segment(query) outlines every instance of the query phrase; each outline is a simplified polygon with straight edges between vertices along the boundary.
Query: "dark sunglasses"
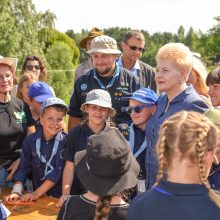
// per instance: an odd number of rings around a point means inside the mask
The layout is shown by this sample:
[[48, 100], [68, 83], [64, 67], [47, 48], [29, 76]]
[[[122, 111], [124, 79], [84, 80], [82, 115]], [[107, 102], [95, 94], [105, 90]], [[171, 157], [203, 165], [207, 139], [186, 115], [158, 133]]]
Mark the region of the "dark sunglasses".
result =
[[145, 108], [149, 108], [153, 105], [145, 104], [147, 105], [133, 106], [128, 107], [127, 112], [129, 114], [131, 114], [133, 110], [135, 113], [139, 113]]
[[33, 69], [38, 70], [42, 68], [38, 65], [27, 65], [26, 68], [28, 70], [33, 71]]
[[138, 50], [142, 53], [144, 53], [145, 49], [144, 48], [140, 48], [135, 46], [132, 46], [126, 43], [130, 49], [134, 51]]

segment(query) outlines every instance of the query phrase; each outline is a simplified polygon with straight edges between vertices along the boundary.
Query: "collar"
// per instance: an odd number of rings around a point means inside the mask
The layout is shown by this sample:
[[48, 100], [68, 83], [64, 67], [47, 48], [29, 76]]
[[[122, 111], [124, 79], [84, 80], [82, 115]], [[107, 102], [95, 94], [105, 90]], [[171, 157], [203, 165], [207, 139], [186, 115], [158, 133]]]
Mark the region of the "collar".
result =
[[187, 195], [202, 195], [207, 194], [208, 190], [201, 184], [184, 184], [176, 183], [168, 181], [163, 178], [160, 182], [158, 186], [163, 192], [166, 192], [163, 194], [172, 194], [181, 196], [182, 195], [186, 196]]
[[[139, 60], [137, 60], [134, 65], [130, 71], [133, 72], [134, 72], [141, 69], [140, 68]], [[123, 67], [122, 58], [123, 54], [118, 58], [117, 62], [120, 67]]]
[[184, 100], [187, 95], [196, 93], [196, 92], [192, 85], [190, 84], [191, 85], [187, 85], [186, 89], [183, 91], [172, 100], [171, 103], [178, 102]]
[[[43, 137], [43, 130], [42, 126], [39, 130], [34, 133], [33, 132], [33, 136], [32, 140], [35, 141], [39, 138], [41, 138], [44, 142], [45, 140]], [[61, 134], [59, 135], [53, 135], [55, 136], [51, 139], [46, 142], [49, 142], [55, 139], [55, 137], [58, 141], [62, 141], [63, 139], [63, 131], [58, 132]]]

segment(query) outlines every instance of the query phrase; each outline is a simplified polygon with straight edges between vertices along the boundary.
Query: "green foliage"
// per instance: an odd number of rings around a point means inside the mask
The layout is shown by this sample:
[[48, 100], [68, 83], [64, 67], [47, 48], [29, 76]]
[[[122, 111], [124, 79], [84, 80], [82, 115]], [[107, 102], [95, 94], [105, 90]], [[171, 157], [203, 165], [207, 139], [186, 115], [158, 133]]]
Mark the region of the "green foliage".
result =
[[[69, 70], [73, 70], [73, 66], [72, 61], [73, 57], [72, 50], [69, 46], [69, 45], [65, 43], [60, 41], [56, 41], [55, 43], [50, 46], [47, 50], [46, 54], [46, 58], [49, 63], [51, 70], [49, 70], [48, 79], [49, 77], [49, 83], [54, 89], [57, 97], [61, 98], [62, 99], [67, 103], [69, 102], [70, 97], [73, 86], [73, 81], [74, 77], [73, 73], [74, 72]], [[61, 70], [59, 71], [54, 71], [56, 70]]]

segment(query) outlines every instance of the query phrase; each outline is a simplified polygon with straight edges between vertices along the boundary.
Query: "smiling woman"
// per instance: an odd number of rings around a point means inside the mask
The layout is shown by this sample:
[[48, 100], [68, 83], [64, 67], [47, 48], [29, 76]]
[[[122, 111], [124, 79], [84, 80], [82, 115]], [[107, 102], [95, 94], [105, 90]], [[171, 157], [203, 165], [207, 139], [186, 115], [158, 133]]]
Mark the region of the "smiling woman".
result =
[[13, 87], [13, 83], [16, 77], [15, 73], [17, 60], [14, 58], [6, 58], [0, 57], [0, 117], [1, 125], [5, 125], [0, 127], [0, 164], [2, 169], [0, 169], [0, 187], [5, 186], [6, 182], [10, 185], [10, 183], [19, 163], [19, 159], [21, 150], [22, 142], [28, 131], [30, 133], [34, 131], [34, 127], [33, 126], [34, 122], [31, 116], [29, 108], [20, 100], [10, 95], [10, 93]]

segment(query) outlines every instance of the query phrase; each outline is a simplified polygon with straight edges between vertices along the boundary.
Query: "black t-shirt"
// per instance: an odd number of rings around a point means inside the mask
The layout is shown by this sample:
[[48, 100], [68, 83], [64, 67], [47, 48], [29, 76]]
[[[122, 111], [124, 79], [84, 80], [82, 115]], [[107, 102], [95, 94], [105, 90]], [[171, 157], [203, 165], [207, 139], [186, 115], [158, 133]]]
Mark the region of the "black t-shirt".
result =
[[0, 163], [3, 167], [8, 168], [12, 163], [14, 161], [18, 158], [19, 158], [23, 140], [27, 133], [27, 128], [32, 125], [34, 124], [29, 107], [20, 100], [12, 96], [10, 102], [6, 103], [1, 103], [0, 101], [0, 123], [1, 121], [0, 130]]
[[[87, 141], [89, 136], [94, 134], [94, 132], [88, 127], [87, 123], [83, 123], [82, 125], [77, 126], [71, 130], [68, 134], [66, 143], [65, 148], [62, 153], [62, 159], [70, 161], [74, 163], [74, 159], [76, 152], [81, 151], [86, 149]], [[74, 173], [74, 178], [73, 183], [71, 189], [71, 195], [79, 195], [85, 192], [86, 192], [86, 190], [81, 183], [76, 173]], [[104, 129], [108, 129], [110, 127], [109, 126], [107, 123]]]
[[[85, 198], [85, 197], [81, 195], [79, 196], [72, 196], [65, 202], [60, 211], [58, 215], [58, 220], [64, 220], [62, 219], [69, 220], [93, 220], [94, 218], [95, 213], [96, 203]], [[110, 206], [109, 215], [109, 220], [125, 220], [128, 208], [128, 204], [126, 203], [127, 204], [112, 205]]]

